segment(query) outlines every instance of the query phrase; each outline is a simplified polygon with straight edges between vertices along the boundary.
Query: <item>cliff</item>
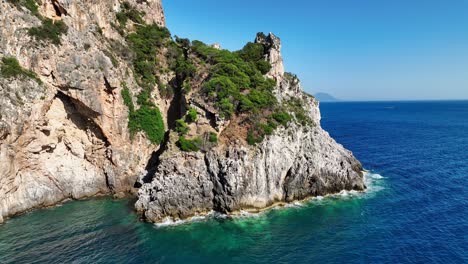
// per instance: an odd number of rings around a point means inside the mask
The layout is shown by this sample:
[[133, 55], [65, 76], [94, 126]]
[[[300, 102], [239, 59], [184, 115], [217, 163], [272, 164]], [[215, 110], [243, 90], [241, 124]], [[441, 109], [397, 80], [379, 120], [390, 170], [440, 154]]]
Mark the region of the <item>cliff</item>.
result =
[[289, 201], [351, 189], [364, 190], [360, 163], [346, 150], [321, 129], [318, 102], [312, 97], [303, 93], [298, 80], [293, 74], [285, 74], [280, 49], [282, 44], [277, 36], [259, 34], [255, 40], [237, 54], [184, 39], [173, 40], [166, 29], [161, 0], [135, 1], [108, 0], [95, 2], [58, 0], [9, 0], [0, 2], [0, 155], [0, 220], [36, 208], [54, 205], [68, 199], [80, 199], [102, 194], [121, 195], [127, 193], [138, 195], [137, 209], [149, 221], [160, 221], [167, 217], [178, 219], [213, 211], [230, 212], [251, 208], [263, 208], [276, 202]]

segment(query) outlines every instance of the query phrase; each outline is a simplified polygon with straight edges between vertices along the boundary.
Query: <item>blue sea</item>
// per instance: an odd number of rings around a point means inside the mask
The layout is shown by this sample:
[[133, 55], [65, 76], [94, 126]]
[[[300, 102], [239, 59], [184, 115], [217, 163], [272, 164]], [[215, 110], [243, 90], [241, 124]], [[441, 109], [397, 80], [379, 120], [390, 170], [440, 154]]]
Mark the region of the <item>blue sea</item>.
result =
[[375, 102], [321, 103], [323, 127], [339, 142], [352, 151], [370, 173], [366, 180], [369, 188], [366, 194], [345, 193], [273, 210], [260, 214], [231, 219], [217, 217], [171, 226], [158, 226], [140, 221], [132, 209], [133, 201], [129, 199], [117, 200], [107, 198], [70, 202], [58, 207], [36, 211], [11, 219], [0, 227], [0, 263], [244, 263], [468, 263], [468, 101], [435, 102]]

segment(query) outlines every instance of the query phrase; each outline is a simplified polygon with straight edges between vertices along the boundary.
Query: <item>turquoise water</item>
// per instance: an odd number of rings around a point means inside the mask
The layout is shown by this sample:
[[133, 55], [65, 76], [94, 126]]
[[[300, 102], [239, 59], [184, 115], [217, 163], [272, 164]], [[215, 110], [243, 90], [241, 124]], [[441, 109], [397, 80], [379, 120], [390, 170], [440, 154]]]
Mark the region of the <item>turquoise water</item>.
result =
[[174, 226], [159, 226], [140, 222], [132, 209], [133, 201], [105, 198], [67, 203], [58, 207], [33, 212], [10, 220], [0, 227], [0, 263], [253, 263], [402, 263], [468, 263], [468, 200], [466, 182], [468, 178], [468, 102], [387, 102], [383, 103], [338, 103], [322, 104], [323, 126], [341, 143], [351, 150], [372, 173], [368, 179], [369, 191], [365, 194], [346, 193], [270, 211], [258, 215], [234, 219], [212, 218]]

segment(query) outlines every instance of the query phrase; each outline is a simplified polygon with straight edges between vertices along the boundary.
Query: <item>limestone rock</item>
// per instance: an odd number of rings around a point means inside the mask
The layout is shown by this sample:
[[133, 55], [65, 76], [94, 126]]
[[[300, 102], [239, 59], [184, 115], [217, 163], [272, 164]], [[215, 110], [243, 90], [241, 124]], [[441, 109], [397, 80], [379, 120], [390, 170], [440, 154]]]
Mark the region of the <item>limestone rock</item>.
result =
[[[92, 1], [44, 0], [38, 9], [41, 16], [66, 23], [69, 31], [61, 36], [61, 45], [36, 40], [28, 35], [28, 28], [39, 26], [42, 22], [24, 7], [16, 7], [9, 1], [0, 1], [0, 57], [15, 57], [23, 68], [34, 71], [43, 83], [23, 78], [0, 78], [0, 222], [6, 217], [24, 212], [30, 209], [53, 205], [68, 199], [79, 199], [101, 194], [128, 192], [136, 193], [137, 189], [133, 188], [136, 178], [144, 171], [151, 154], [159, 147], [151, 144], [143, 135], [138, 135], [131, 142], [127, 128], [128, 111], [120, 95], [122, 87], [121, 83], [125, 81], [129, 87], [137, 89], [129, 63], [123, 59], [115, 66], [109, 54], [118, 52], [117, 47], [124, 49], [126, 44], [121, 36], [112, 26], [120, 9], [121, 2], [116, 0]], [[160, 0], [130, 1], [134, 7], [145, 12], [145, 21], [163, 26], [165, 22]]]

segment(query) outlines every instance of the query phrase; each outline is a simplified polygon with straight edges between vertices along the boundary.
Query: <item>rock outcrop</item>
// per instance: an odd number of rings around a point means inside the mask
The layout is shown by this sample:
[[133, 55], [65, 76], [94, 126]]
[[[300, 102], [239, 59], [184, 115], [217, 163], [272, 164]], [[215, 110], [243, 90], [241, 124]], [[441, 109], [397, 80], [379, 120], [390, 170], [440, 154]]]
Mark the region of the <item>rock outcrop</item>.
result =
[[[272, 66], [266, 76], [277, 81], [273, 92], [279, 102], [298, 100], [305, 106], [304, 113], [311, 121], [307, 126], [292, 122], [286, 127], [280, 127], [256, 146], [249, 146], [245, 141], [222, 135], [235, 130], [234, 123], [222, 118], [218, 112], [200, 98], [179, 92], [163, 97], [161, 88], [168, 86], [181, 87], [174, 72], [161, 71], [156, 89], [152, 90], [147, 99], [161, 110], [166, 128], [166, 137], [160, 146], [150, 141], [144, 132], [129, 132], [129, 100], [137, 102], [136, 94], [143, 90], [133, 67], [133, 55], [124, 33], [132, 32], [143, 23], [166, 26], [161, 0], [129, 1], [125, 2], [116, 0], [92, 1], [44, 0], [36, 10], [17, 1], [0, 1], [0, 58], [16, 58], [22, 68], [35, 74], [37, 78], [4, 77], [0, 73], [0, 220], [36, 208], [51, 206], [69, 199], [80, 199], [97, 195], [139, 194], [136, 208], [148, 221], [161, 221], [166, 218], [181, 219], [214, 211], [229, 213], [247, 209], [258, 210], [279, 202], [287, 202], [347, 190], [364, 190], [362, 167], [352, 154], [334, 141], [320, 126], [320, 114], [317, 100], [303, 92], [299, 81], [295, 76], [284, 71], [280, 39], [272, 34], [266, 36], [260, 33], [255, 41], [268, 49], [264, 57]], [[196, 152], [183, 152], [176, 146], [177, 134], [170, 129], [183, 110], [189, 107], [196, 109], [201, 118], [190, 127], [199, 134], [215, 130], [220, 139], [219, 144]], [[52, 21], [52, 25], [63, 23], [69, 29], [52, 43], [30, 34], [30, 28], [41, 26], [46, 21]], [[201, 86], [209, 75], [203, 72], [192, 84]], [[116, 22], [124, 12], [129, 12], [130, 22]], [[129, 98], [124, 98], [124, 89], [130, 91]], [[141, 14], [141, 20], [135, 19], [135, 14]], [[162, 64], [166, 63], [164, 59], [157, 57]], [[169, 47], [163, 51], [170, 54]]]
[[258, 35], [255, 41], [268, 47], [266, 58], [273, 65], [267, 76], [274, 77], [278, 84], [274, 92], [280, 102], [293, 98], [304, 102], [306, 114], [312, 121], [312, 125], [304, 126], [291, 122], [287, 128], [277, 129], [273, 135], [269, 136], [258, 146], [249, 146], [239, 141], [229, 142], [203, 153], [184, 153], [175, 148], [175, 137], [169, 142], [169, 146], [159, 158], [159, 163], [151, 182], [143, 184], [139, 191], [139, 199], [136, 204], [137, 210], [141, 212], [146, 220], [156, 222], [183, 219], [213, 211], [231, 213], [243, 210], [260, 210], [280, 202], [290, 202], [310, 197], [336, 193], [342, 190], [365, 190], [361, 165], [350, 152], [334, 141], [320, 126], [320, 115], [318, 103], [313, 97], [304, 93], [297, 78], [290, 74], [284, 72], [280, 50], [281, 46], [279, 38], [270, 33], [270, 36]]

